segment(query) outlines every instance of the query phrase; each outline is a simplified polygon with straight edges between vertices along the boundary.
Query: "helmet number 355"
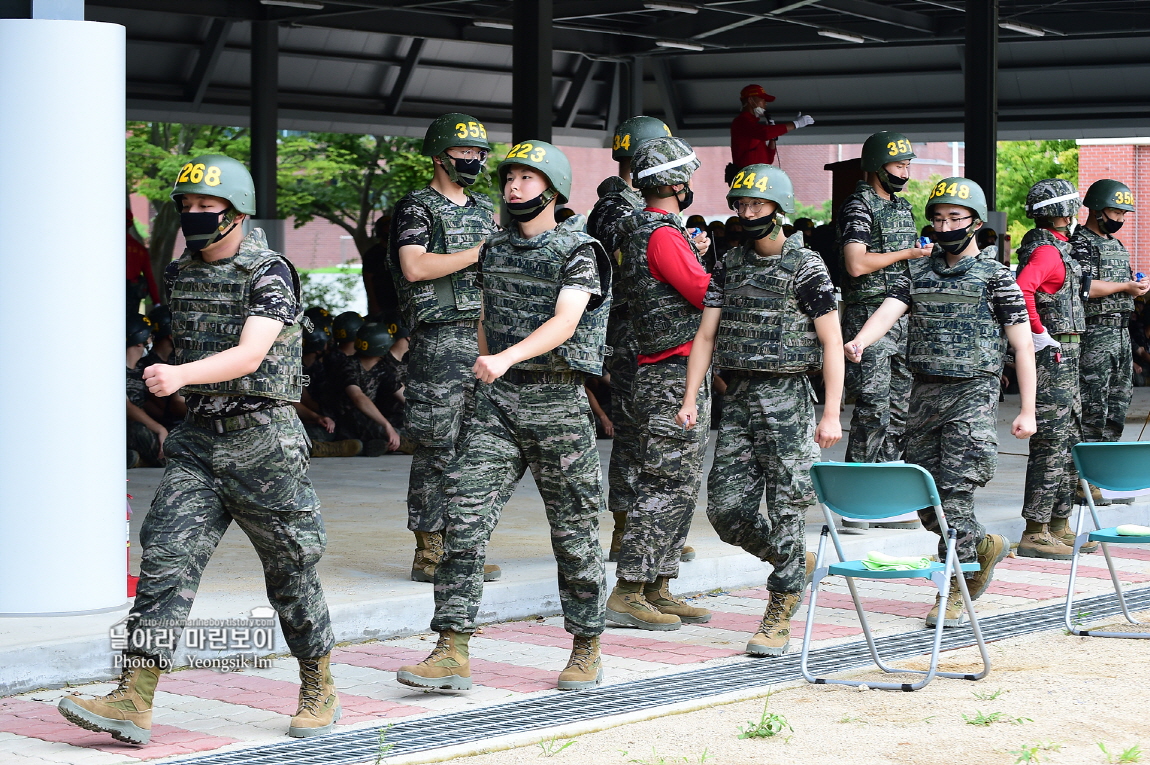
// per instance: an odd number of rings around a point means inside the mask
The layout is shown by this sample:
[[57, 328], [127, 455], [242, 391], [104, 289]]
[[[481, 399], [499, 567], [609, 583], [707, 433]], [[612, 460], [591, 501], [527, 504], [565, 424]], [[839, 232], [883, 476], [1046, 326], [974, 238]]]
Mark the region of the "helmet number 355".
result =
[[184, 183], [189, 182], [195, 184], [202, 182], [209, 186], [218, 186], [221, 182], [221, 169], [215, 165], [206, 167], [203, 163], [187, 163], [182, 167], [177, 183]]
[[486, 140], [487, 136], [485, 128], [481, 123], [475, 121], [471, 121], [466, 123], [460, 122], [455, 125], [457, 138], [482, 138]]

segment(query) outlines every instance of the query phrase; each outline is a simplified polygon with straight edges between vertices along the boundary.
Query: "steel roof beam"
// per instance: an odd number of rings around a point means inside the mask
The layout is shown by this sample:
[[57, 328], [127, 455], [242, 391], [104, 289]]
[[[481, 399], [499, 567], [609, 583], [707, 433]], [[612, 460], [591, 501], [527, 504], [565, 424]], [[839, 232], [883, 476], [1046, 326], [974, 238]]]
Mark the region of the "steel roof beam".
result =
[[412, 39], [397, 77], [387, 98], [383, 113], [389, 115], [397, 115], [404, 99], [414, 71], [418, 64], [425, 42], [425, 38], [416, 37]]
[[225, 46], [228, 35], [234, 22], [230, 19], [218, 18], [212, 20], [208, 33], [202, 45], [186, 89], [186, 99], [197, 106], [201, 103], [216, 66]]

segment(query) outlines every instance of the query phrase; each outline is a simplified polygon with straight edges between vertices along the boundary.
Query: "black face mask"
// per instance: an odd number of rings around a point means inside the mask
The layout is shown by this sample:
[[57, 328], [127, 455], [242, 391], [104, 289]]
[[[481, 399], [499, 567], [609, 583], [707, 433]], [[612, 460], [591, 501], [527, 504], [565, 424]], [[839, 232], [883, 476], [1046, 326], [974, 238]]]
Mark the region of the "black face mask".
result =
[[[684, 190], [675, 194], [676, 198], [679, 199], [679, 205], [680, 211], [687, 209], [693, 203], [694, 195], [693, 191], [688, 184], [686, 185]], [[678, 194], [684, 194], [684, 196], [680, 198]]]
[[769, 216], [752, 220], [741, 218], [743, 230], [748, 240], [758, 240], [771, 235], [778, 229], [777, 215], [773, 214]]
[[556, 195], [553, 189], [548, 189], [544, 192], [531, 200], [523, 202], [505, 202], [509, 215], [518, 222], [525, 222], [533, 220], [543, 211]]
[[936, 231], [934, 235], [936, 242], [941, 249], [947, 253], [952, 254], [957, 254], [965, 250], [976, 233], [972, 225], [963, 228], [946, 231]]
[[878, 172], [880, 183], [887, 193], [898, 193], [902, 191], [910, 180], [909, 177], [903, 178], [892, 175], [883, 168]]
[[1113, 234], [1119, 231], [1124, 224], [1124, 221], [1111, 219], [1102, 214], [1098, 214], [1096, 217], [1097, 222], [1101, 230], [1108, 234]]
[[484, 159], [463, 159], [444, 154], [444, 163], [450, 179], [462, 187], [468, 187], [476, 181], [484, 166]]
[[229, 234], [234, 226], [235, 211], [231, 209], [223, 213], [207, 212], [181, 212], [181, 230], [184, 236], [188, 249], [198, 252]]

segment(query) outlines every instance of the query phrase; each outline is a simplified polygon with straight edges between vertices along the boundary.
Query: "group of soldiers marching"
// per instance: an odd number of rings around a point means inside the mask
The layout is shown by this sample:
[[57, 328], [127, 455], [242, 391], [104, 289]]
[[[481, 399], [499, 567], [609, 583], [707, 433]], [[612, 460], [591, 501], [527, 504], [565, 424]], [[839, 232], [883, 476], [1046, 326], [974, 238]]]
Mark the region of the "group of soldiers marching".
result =
[[[405, 434], [414, 444], [408, 494], [409, 528], [416, 536], [411, 578], [434, 583], [436, 647], [424, 661], [398, 670], [399, 683], [425, 689], [470, 689], [470, 650], [484, 583], [500, 576], [486, 552], [502, 509], [528, 468], [540, 490], [554, 550], [565, 629], [573, 636], [570, 659], [557, 678], [558, 689], [591, 689], [604, 679], [598, 641], [608, 623], [646, 630], [674, 630], [712, 615], [672, 593], [698, 497], [710, 425], [712, 365], [723, 370], [727, 388], [708, 485], [707, 516], [720, 538], [772, 564], [765, 614], [745, 650], [761, 657], [782, 655], [814, 561], [805, 548], [805, 514], [816, 501], [809, 472], [821, 449], [839, 442], [842, 389], [856, 401], [847, 448], [849, 462], [917, 462], [933, 475], [962, 562], [979, 564], [968, 575], [971, 598], [983, 594], [1011, 542], [982, 529], [972, 495], [995, 474], [1000, 376], [1010, 347], [1022, 397], [1012, 434], [1031, 439], [1020, 555], [1068, 557], [1073, 442], [1118, 438], [1130, 398], [1130, 354], [1121, 334], [1133, 300], [1150, 286], [1131, 277], [1128, 255], [1114, 235], [1134, 200], [1127, 186], [1099, 180], [1085, 196], [1090, 220], [1071, 235], [1079, 197], [1067, 181], [1045, 180], [1031, 188], [1026, 209], [1037, 225], [1021, 244], [1019, 277], [974, 241], [988, 217], [984, 190], [966, 177], [939, 180], [925, 205], [935, 241], [920, 242], [903, 190], [914, 155], [909, 139], [894, 132], [876, 133], [862, 147], [863, 180], [841, 210], [841, 241], [846, 277], [841, 312], [826, 265], [798, 234], [783, 236], [784, 220], [796, 208], [791, 180], [780, 168], [763, 164], [737, 169], [726, 196], [746, 236], [707, 272], [707, 234], [683, 226], [699, 161], [690, 145], [653, 117], [632, 117], [615, 130], [612, 153], [620, 172], [602, 183], [591, 216], [556, 222], [556, 208], [571, 198], [572, 168], [563, 151], [543, 140], [516, 143], [495, 169], [510, 225], [498, 228], [490, 201], [469, 191], [492, 149], [481, 121], [453, 112], [432, 122], [422, 148], [435, 167], [432, 180], [395, 205], [389, 263], [410, 337]], [[238, 224], [255, 212], [254, 189], [245, 167], [225, 157], [206, 154], [183, 167], [173, 189], [189, 250], [167, 270], [176, 363], [149, 366], [143, 379], [153, 394], [188, 393], [189, 418], [164, 443], [169, 464], [143, 527], [140, 591], [128, 620], [129, 642], [119, 687], [106, 697], [62, 699], [60, 712], [74, 723], [138, 745], [150, 737], [153, 697], [173, 650], [147, 639], [150, 626], [183, 626], [208, 558], [233, 519], [261, 555], [271, 601], [300, 669], [300, 699], [288, 735], [311, 736], [329, 732], [342, 713], [330, 667], [333, 633], [315, 567], [327, 542], [307, 468], [307, 438], [289, 403], [300, 396], [300, 290], [291, 262], [269, 250], [261, 230], [244, 236]], [[609, 371], [615, 432], [608, 474], [616, 582], [609, 587], [597, 523], [605, 492], [583, 378]], [[935, 604], [925, 620], [954, 627], [964, 618], [957, 587], [949, 601]], [[817, 416], [813, 373], [822, 375], [826, 406]], [[920, 520], [938, 534], [933, 511]]]

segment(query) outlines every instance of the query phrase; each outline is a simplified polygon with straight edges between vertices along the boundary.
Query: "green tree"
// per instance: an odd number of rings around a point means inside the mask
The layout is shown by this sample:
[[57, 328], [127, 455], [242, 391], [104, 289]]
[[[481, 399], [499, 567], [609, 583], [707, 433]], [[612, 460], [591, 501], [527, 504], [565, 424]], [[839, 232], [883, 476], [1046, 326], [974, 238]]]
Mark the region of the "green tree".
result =
[[1007, 213], [1008, 233], [1016, 244], [1031, 225], [1025, 214], [1025, 198], [1030, 187], [1038, 181], [1048, 178], [1063, 178], [1077, 185], [1078, 179], [1078, 148], [1076, 142], [1069, 140], [1030, 141], [998, 141], [997, 179], [997, 210]]
[[830, 222], [832, 217], [832, 200], [828, 199], [823, 201], [820, 205], [809, 205], [795, 199], [795, 213], [789, 217], [792, 221], [804, 217], [809, 218], [817, 225], [821, 225]]
[[933, 188], [943, 176], [939, 174], [931, 174], [927, 181], [911, 179], [900, 195], [910, 203], [914, 215], [916, 231], [921, 231], [927, 224], [925, 213], [925, 205]]

